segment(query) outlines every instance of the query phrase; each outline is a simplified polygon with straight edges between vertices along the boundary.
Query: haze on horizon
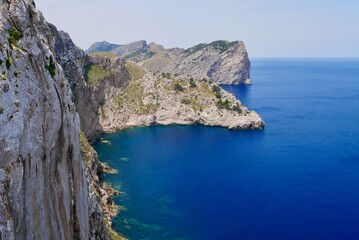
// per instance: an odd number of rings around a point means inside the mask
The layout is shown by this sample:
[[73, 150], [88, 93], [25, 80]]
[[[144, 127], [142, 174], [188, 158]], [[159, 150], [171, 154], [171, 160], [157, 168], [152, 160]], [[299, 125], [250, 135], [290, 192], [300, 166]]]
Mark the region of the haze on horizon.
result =
[[87, 49], [92, 43], [105, 40], [114, 43], [123, 44], [139, 40], [145, 40], [163, 45], [168, 48], [173, 47], [187, 48], [199, 43], [223, 39], [234, 41], [241, 40], [245, 42], [250, 57], [359, 57], [359, 27], [359, 1], [351, 0], [344, 1], [334, 0], [274, 0], [270, 1], [262, 0], [225, 0], [219, 1], [197, 0], [135, 0], [131, 1], [113, 0], [96, 1], [92, 0], [35, 0], [39, 10], [43, 12], [46, 20], [54, 24], [61, 30], [68, 32], [75, 43], [83, 49]]

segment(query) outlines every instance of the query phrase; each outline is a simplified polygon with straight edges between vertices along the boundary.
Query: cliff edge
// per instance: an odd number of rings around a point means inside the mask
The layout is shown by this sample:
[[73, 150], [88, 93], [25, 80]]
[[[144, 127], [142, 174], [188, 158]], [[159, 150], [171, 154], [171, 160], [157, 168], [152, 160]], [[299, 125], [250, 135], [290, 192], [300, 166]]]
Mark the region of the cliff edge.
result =
[[102, 207], [96, 191], [91, 188], [95, 176], [92, 171], [83, 160], [80, 141], [80, 120], [73, 99], [69, 82], [56, 58], [55, 45], [55, 38], [52, 30], [44, 19], [41, 13], [36, 10], [34, 2], [29, 0], [14, 0], [8, 1], [2, 0], [0, 6], [0, 183], [0, 239], [108, 239], [107, 227], [103, 219]]

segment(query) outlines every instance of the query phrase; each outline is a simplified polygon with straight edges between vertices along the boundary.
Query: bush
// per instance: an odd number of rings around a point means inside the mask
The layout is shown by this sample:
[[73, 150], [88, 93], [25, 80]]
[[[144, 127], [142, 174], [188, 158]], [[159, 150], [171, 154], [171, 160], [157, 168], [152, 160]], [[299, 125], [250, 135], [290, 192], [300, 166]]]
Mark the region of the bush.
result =
[[223, 101], [220, 99], [219, 101], [218, 99], [217, 106], [219, 109], [233, 110], [232, 109], [230, 105], [230, 103], [227, 98], [225, 101]]
[[51, 55], [49, 65], [45, 65], [45, 67], [49, 72], [52, 78], [56, 75], [56, 67], [54, 61], [53, 62], [53, 58]]
[[8, 59], [6, 61], [6, 67], [9, 71], [10, 66], [11, 68], [12, 62], [12, 60], [9, 56]]
[[220, 87], [216, 85], [215, 84], [212, 88], [213, 92], [216, 93], [220, 93], [221, 91]]
[[196, 88], [197, 87], [196, 83], [195, 83], [193, 78], [191, 78], [190, 81], [190, 87], [192, 88]]
[[17, 28], [11, 27], [13, 28], [8, 29], [8, 34], [9, 32], [10, 37], [9, 41], [12, 46], [14, 44], [23, 37], [23, 34], [16, 29]]
[[1, 115], [4, 111], [4, 108], [0, 107], [0, 113]]
[[183, 87], [178, 83], [176, 83], [174, 87], [175, 91], [179, 92], [177, 91], [183, 91]]
[[232, 110], [238, 112], [238, 113], [242, 113], [242, 110], [239, 104], [237, 103], [233, 108], [232, 106]]
[[191, 102], [189, 99], [182, 99], [181, 103], [184, 104], [188, 105], [192, 103]]
[[221, 88], [219, 86], [215, 85], [212, 87], [212, 90], [215, 94], [218, 99], [221, 99], [222, 97], [221, 92]]

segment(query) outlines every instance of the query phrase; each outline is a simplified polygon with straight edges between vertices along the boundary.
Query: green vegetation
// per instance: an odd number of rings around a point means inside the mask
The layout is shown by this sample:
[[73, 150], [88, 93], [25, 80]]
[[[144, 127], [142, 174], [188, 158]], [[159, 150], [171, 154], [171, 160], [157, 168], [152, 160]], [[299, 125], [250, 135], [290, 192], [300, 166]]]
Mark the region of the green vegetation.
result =
[[242, 112], [242, 110], [239, 104], [237, 102], [233, 107], [232, 105], [227, 98], [225, 101], [222, 101], [220, 98], [217, 102], [217, 107], [220, 109], [224, 109], [230, 111], [235, 111], [241, 114]]
[[4, 73], [2, 76], [2, 80], [6, 81], [7, 79], [7, 75]]
[[8, 59], [6, 61], [6, 68], [9, 70], [12, 64], [12, 60], [10, 56], [8, 56]]
[[187, 53], [194, 53], [203, 49], [209, 45], [202, 43], [201, 43], [197, 45], [195, 45], [195, 46], [188, 49], [183, 52]]
[[164, 78], [171, 79], [171, 75], [172, 77], [171, 73], [163, 73], [161, 74], [162, 78]]
[[135, 113], [141, 115], [145, 115], [150, 114], [154, 112], [158, 106], [159, 105], [153, 104], [144, 104], [143, 101], [143, 97], [145, 97], [145, 95], [143, 92], [142, 87], [138, 84], [131, 84], [124, 89], [122, 93], [120, 93], [117, 95], [115, 100], [119, 108], [121, 108], [125, 106], [127, 106], [132, 109]]
[[4, 111], [4, 108], [0, 107], [0, 113], [1, 115]]
[[52, 56], [50, 56], [49, 65], [45, 65], [45, 67], [49, 72], [52, 78], [56, 75], [56, 68], [55, 63]]
[[196, 83], [195, 83], [193, 78], [190, 78], [190, 88], [196, 88], [197, 87]]
[[124, 238], [118, 234], [118, 233], [111, 229], [109, 229], [109, 236], [111, 240], [123, 240]]
[[189, 99], [182, 99], [181, 102], [182, 104], [186, 104], [187, 105], [191, 104], [191, 100]]
[[126, 64], [126, 68], [131, 77], [131, 79], [135, 81], [140, 79], [144, 76], [145, 72], [142, 68], [138, 67], [136, 64], [127, 61]]
[[103, 105], [100, 105], [98, 111], [99, 115], [104, 119], [107, 117], [104, 109]]
[[88, 83], [93, 84], [97, 84], [104, 79], [110, 75], [110, 72], [106, 70], [102, 67], [99, 65], [91, 63], [85, 66], [85, 79]]
[[225, 101], [222, 101], [220, 98], [217, 103], [217, 107], [220, 109], [222, 109], [231, 110], [231, 106], [229, 101], [228, 100], [227, 98]]
[[16, 45], [16, 42], [20, 40], [23, 36], [24, 35], [15, 28], [13, 27], [9, 29], [8, 28], [8, 32], [10, 36], [9, 41], [10, 45]]
[[85, 161], [85, 165], [88, 166], [89, 163], [92, 158], [93, 154], [93, 149], [90, 144], [89, 144], [87, 139], [85, 135], [81, 130], [80, 133], [80, 146], [83, 159]]
[[203, 49], [207, 47], [212, 47], [220, 51], [220, 53], [222, 53], [228, 50], [230, 50], [228, 49], [236, 43], [234, 42], [232, 42], [221, 40], [217, 41], [215, 41], [209, 44], [201, 43], [184, 51], [185, 53], [189, 53], [192, 54]]
[[220, 51], [220, 53], [222, 53], [228, 50], [234, 43], [234, 42], [232, 43], [227, 41], [221, 40], [217, 41], [215, 41], [209, 44], [209, 46], [211, 46]]
[[90, 53], [89, 56], [98, 57], [113, 58], [117, 57], [117, 55], [113, 53], [109, 52], [96, 52], [94, 53]]
[[237, 112], [241, 114], [242, 112], [242, 110], [239, 104], [237, 103], [236, 105], [232, 107], [232, 110]]
[[174, 86], [174, 89], [176, 92], [183, 91], [183, 88], [180, 83], [176, 83]]
[[219, 86], [215, 85], [213, 87], [212, 85], [212, 90], [215, 94], [218, 99], [221, 99], [222, 97], [221, 92], [221, 88]]
[[132, 60], [137, 61], [150, 58], [154, 56], [157, 53], [152, 51], [151, 51], [146, 48], [141, 48], [143, 49], [139, 49], [125, 56], [124, 57], [125, 60]]

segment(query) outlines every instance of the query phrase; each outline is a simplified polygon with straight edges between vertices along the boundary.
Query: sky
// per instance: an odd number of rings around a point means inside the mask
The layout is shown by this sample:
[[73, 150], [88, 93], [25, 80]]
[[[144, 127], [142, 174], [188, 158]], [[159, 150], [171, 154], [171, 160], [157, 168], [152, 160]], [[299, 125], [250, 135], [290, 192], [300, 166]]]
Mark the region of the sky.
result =
[[244, 41], [250, 57], [359, 57], [359, 0], [353, 0], [215, 0], [100, 0], [35, 0], [37, 7], [44, 15], [46, 20], [54, 24], [61, 30], [68, 32], [76, 44], [86, 50], [92, 43], [105, 40], [114, 43], [123, 44], [139, 40], [145, 40], [163, 45], [168, 48], [175, 47], [187, 48], [199, 43], [210, 42], [217, 40], [240, 40]]

